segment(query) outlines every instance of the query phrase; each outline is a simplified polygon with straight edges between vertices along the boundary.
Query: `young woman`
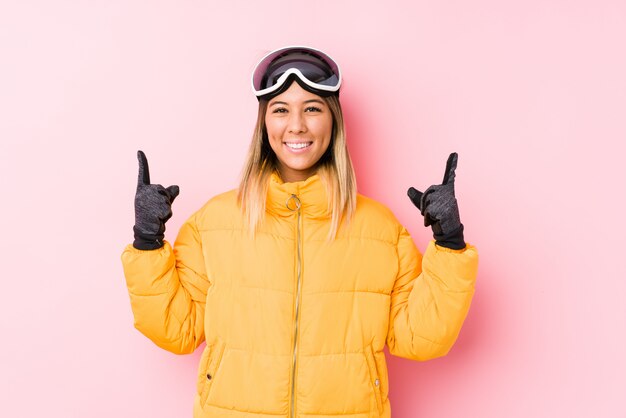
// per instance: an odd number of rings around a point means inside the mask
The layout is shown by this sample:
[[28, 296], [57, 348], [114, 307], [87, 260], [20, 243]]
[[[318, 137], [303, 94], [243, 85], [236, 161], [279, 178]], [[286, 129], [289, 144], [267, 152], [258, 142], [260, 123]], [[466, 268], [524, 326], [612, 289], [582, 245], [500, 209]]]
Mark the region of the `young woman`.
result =
[[309, 47], [287, 47], [274, 51], [262, 59], [253, 74], [253, 89], [259, 101], [258, 119], [239, 188], [214, 197], [184, 223], [173, 248], [162, 238], [178, 188], [150, 184], [147, 160], [139, 150], [139, 178], [135, 203], [136, 212], [135, 241], [121, 255], [137, 329], [161, 347], [175, 353], [191, 353], [206, 340], [199, 367], [193, 417], [340, 417], [359, 418], [390, 417], [388, 376], [383, 348], [386, 343], [391, 354], [421, 361], [447, 354], [456, 339], [473, 297], [478, 258], [476, 248], [465, 244], [453, 187], [457, 156], [450, 155], [443, 183], [421, 193], [411, 187], [409, 195], [435, 233], [423, 257], [407, 232], [387, 207], [356, 193], [356, 182], [347, 148], [339, 95], [341, 75], [338, 65], [326, 54]]

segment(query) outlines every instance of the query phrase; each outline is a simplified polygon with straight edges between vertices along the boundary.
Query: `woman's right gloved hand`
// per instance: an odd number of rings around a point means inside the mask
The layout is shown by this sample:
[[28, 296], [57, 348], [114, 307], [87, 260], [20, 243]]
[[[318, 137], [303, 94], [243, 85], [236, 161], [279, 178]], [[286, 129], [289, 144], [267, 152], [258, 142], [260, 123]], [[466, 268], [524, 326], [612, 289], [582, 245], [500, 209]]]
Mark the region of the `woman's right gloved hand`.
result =
[[171, 204], [179, 193], [179, 188], [176, 184], [166, 188], [159, 184], [150, 184], [149, 166], [145, 155], [140, 149], [137, 153], [139, 165], [139, 170], [137, 187], [135, 199], [135, 224], [133, 228], [135, 239], [133, 243], [134, 247], [141, 250], [153, 250], [163, 247], [163, 243], [165, 228], [165, 224], [172, 216]]

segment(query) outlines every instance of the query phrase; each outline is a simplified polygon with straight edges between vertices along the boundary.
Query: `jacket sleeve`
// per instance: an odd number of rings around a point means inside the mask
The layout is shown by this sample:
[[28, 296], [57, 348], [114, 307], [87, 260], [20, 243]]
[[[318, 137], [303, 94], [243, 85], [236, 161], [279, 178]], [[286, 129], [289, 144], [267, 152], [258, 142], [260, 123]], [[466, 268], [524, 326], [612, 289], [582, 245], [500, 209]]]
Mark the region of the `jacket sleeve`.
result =
[[210, 283], [207, 277], [200, 237], [197, 228], [194, 215], [181, 227], [173, 249], [167, 241], [161, 249], [148, 251], [137, 249], [128, 244], [121, 256], [136, 328], [160, 347], [177, 354], [192, 353], [204, 340], [204, 319], [206, 296]]
[[397, 246], [399, 269], [391, 296], [391, 307], [387, 343], [391, 354], [415, 360], [426, 360], [446, 355], [456, 340], [468, 311], [474, 291], [478, 262], [478, 254], [476, 248], [468, 244], [464, 250], [454, 250], [436, 245], [434, 241], [430, 242], [422, 258], [406, 229], [402, 228]]

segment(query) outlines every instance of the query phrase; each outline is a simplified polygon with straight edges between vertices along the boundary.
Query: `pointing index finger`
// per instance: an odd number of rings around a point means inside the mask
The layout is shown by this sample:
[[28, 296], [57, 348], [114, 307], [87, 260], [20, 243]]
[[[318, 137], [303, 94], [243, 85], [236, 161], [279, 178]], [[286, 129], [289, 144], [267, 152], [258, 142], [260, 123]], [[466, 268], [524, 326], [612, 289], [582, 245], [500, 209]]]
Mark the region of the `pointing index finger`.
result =
[[148, 162], [146, 157], [142, 150], [138, 150], [137, 155], [139, 165], [138, 180], [138, 185], [146, 185], [150, 184], [150, 178]]
[[457, 165], [458, 159], [458, 155], [456, 152], [452, 152], [448, 158], [447, 162], [444, 176], [442, 184], [444, 185], [450, 183], [454, 183], [455, 176], [455, 172]]

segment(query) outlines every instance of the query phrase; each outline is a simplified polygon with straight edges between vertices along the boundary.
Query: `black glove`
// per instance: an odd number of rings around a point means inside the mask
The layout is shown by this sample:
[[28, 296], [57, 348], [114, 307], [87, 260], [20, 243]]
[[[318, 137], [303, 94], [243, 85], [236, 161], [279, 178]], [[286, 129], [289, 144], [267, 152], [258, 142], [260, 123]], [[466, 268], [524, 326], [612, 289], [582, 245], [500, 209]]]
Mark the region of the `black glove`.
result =
[[170, 186], [166, 188], [159, 184], [150, 184], [150, 179], [148, 163], [145, 155], [140, 149], [137, 153], [139, 165], [138, 181], [135, 199], [135, 224], [133, 228], [135, 239], [133, 243], [134, 247], [141, 250], [153, 250], [163, 247], [163, 243], [165, 228], [165, 222], [170, 219], [172, 215], [171, 204], [179, 193], [179, 187], [175, 185]]
[[453, 249], [462, 249], [466, 246], [463, 235], [463, 226], [460, 221], [458, 206], [454, 191], [455, 170], [457, 166], [458, 157], [457, 153], [451, 153], [447, 161], [446, 169], [442, 184], [431, 186], [423, 193], [411, 187], [408, 191], [408, 196], [424, 217], [424, 225], [427, 226], [431, 225], [436, 243], [438, 245]]

